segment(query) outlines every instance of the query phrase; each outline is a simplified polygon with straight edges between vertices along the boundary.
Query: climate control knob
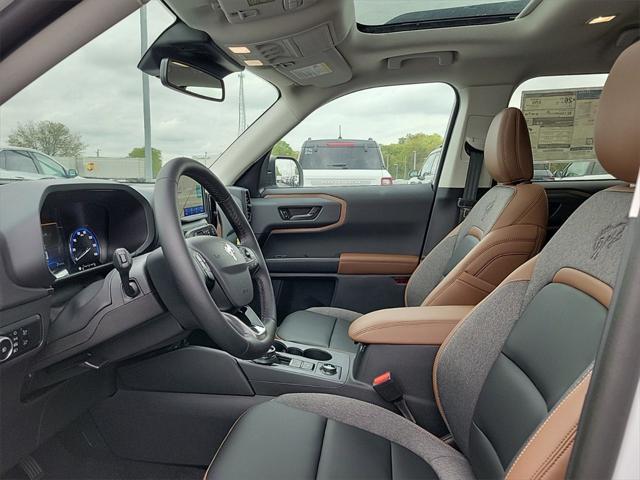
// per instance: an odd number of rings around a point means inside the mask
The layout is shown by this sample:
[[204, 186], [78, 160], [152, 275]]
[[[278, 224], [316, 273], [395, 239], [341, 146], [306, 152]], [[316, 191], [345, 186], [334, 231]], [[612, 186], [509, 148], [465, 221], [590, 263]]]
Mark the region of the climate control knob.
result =
[[13, 343], [11, 339], [7, 337], [0, 336], [0, 363], [6, 360], [10, 357], [13, 352]]

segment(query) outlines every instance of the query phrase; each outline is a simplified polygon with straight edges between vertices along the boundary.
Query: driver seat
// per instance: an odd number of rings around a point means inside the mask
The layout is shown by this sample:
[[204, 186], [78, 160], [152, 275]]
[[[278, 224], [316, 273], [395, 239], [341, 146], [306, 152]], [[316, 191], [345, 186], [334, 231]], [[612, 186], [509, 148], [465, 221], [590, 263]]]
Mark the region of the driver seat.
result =
[[[432, 371], [436, 401], [459, 449], [453, 448], [415, 424], [383, 408], [352, 399], [323, 394], [288, 394], [252, 408], [237, 421], [207, 470], [206, 479], [361, 478], [407, 479], [412, 478], [439, 479], [503, 478], [561, 479], [565, 476], [600, 339], [603, 331], [623, 249], [633, 188], [625, 184], [594, 194], [570, 217], [539, 255], [516, 270], [460, 323], [440, 348]], [[627, 183], [635, 182], [640, 164], [640, 136], [634, 132], [638, 124], [640, 41], [622, 54], [612, 70], [601, 99], [596, 128], [596, 152], [605, 170]]]

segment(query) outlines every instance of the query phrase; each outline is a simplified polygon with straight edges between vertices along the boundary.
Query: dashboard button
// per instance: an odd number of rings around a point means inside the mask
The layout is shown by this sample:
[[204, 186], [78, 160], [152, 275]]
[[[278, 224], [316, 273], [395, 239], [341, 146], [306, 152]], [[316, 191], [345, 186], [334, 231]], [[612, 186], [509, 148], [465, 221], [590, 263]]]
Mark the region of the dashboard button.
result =
[[13, 343], [11, 339], [3, 336], [4, 337], [0, 337], [0, 363], [6, 360], [12, 355], [13, 351]]

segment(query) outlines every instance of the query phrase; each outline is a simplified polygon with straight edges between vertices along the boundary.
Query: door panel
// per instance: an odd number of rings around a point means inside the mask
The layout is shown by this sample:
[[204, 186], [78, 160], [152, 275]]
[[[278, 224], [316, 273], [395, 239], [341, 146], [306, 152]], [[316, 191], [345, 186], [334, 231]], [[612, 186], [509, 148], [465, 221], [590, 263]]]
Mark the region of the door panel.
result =
[[351, 309], [364, 313], [383, 308], [402, 306], [406, 281], [417, 265], [421, 254], [433, 197], [433, 186], [425, 184], [360, 187], [344, 187], [275, 189], [264, 192], [263, 197], [252, 200], [252, 225], [259, 239], [273, 279], [277, 297], [279, 319], [294, 311], [315, 306], [330, 306]]

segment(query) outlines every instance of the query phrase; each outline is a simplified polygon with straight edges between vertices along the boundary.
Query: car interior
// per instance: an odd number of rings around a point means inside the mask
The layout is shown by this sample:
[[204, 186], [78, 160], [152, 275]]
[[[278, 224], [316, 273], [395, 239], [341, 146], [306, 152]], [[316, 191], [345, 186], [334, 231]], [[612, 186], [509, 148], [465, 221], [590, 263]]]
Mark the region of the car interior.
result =
[[[636, 189], [640, 166], [640, 7], [638, 0], [440, 0], [391, 2], [376, 0], [0, 0], [0, 144], [56, 165], [65, 176], [0, 168], [0, 478], [15, 479], [537, 479], [640, 479], [640, 295], [640, 195]], [[29, 137], [29, 103], [83, 131], [54, 152], [50, 137]], [[95, 147], [92, 138], [120, 136], [98, 125], [118, 125], [124, 133], [134, 122], [145, 123], [144, 147], [116, 160]], [[80, 91], [92, 74], [62, 75], [59, 66], [79, 58], [103, 72], [104, 89], [82, 97]], [[120, 110], [117, 97], [132, 86], [170, 101]], [[150, 117], [170, 113], [154, 130], [154, 145], [181, 145], [156, 158], [146, 128]], [[101, 59], [84, 49], [111, 33], [108, 57]], [[97, 119], [93, 126], [54, 106], [64, 103]], [[46, 82], [69, 86], [69, 98], [57, 98]], [[257, 108], [247, 97], [269, 90], [273, 97]], [[218, 157], [194, 155], [224, 138]], [[375, 159], [375, 168], [358, 167], [356, 155]], [[154, 7], [171, 20], [160, 25]], [[320, 144], [322, 165], [312, 165]], [[203, 143], [185, 146], [197, 134]], [[130, 85], [123, 68], [136, 76]]]

